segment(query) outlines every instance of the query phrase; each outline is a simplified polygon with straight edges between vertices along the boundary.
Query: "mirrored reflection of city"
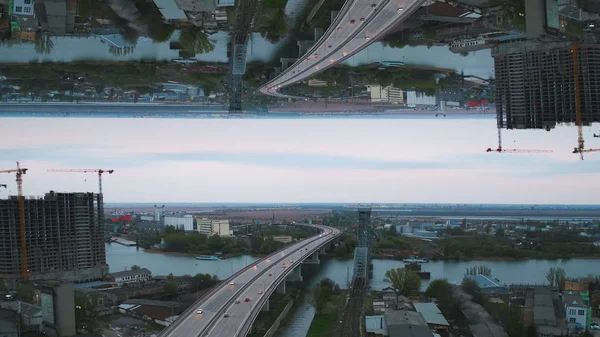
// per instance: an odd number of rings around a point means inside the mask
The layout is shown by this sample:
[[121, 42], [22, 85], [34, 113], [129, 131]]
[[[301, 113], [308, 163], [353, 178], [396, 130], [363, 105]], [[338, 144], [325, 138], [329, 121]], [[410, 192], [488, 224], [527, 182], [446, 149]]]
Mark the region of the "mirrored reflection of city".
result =
[[459, 114], [497, 115], [498, 145], [487, 148], [489, 152], [543, 152], [552, 150], [503, 148], [501, 129], [537, 129], [549, 131], [557, 127], [576, 125], [580, 131], [572, 152], [581, 156], [595, 150], [587, 145], [581, 128], [599, 120], [598, 47], [596, 23], [600, 10], [595, 1], [543, 0], [473, 0], [445, 1], [421, 0], [346, 2], [339, 0], [256, 0], [244, 1], [224, 0], [69, 0], [6, 0], [0, 2], [2, 38], [0, 49], [0, 86], [4, 113], [33, 113], [38, 115], [121, 114], [137, 117], [216, 117], [239, 118], [288, 116], [427, 115], [438, 118]]
[[600, 337], [600, 206], [591, 204], [598, 187], [600, 140], [600, 0], [0, 0], [0, 163], [0, 294], [0, 337]]

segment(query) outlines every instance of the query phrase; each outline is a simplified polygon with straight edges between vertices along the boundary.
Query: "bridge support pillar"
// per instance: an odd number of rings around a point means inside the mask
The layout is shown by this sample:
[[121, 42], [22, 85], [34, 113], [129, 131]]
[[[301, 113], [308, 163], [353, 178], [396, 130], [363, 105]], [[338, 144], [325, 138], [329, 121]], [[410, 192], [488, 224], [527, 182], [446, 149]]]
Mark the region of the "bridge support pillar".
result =
[[300, 282], [303, 281], [303, 278], [301, 274], [301, 265], [298, 265], [298, 266], [294, 268], [292, 272], [288, 275], [284, 281], [296, 282]]
[[312, 253], [308, 258], [306, 258], [303, 262], [303, 263], [308, 264], [320, 264], [319, 255], [319, 251]]
[[328, 244], [320, 248], [318, 253], [320, 254], [318, 255], [326, 255], [327, 251], [328, 247], [329, 249], [330, 244]]
[[270, 304], [269, 306], [270, 301], [268, 300], [267, 300], [261, 309], [261, 311], [266, 312], [264, 311], [269, 311], [270, 309]]
[[281, 294], [285, 294], [286, 292], [286, 281], [284, 280], [278, 285], [276, 289], [276, 293]]

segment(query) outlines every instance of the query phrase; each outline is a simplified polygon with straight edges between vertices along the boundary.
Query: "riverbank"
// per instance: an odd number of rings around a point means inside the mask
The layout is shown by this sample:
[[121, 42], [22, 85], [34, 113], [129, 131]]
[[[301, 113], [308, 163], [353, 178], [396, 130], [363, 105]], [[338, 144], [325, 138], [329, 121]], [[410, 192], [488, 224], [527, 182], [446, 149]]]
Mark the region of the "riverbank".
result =
[[315, 314], [306, 336], [307, 337], [328, 337], [337, 336], [336, 329], [338, 326], [338, 322], [343, 318], [344, 312], [341, 308], [344, 308], [348, 291], [341, 291], [338, 293], [333, 295], [323, 310], [320, 314]]

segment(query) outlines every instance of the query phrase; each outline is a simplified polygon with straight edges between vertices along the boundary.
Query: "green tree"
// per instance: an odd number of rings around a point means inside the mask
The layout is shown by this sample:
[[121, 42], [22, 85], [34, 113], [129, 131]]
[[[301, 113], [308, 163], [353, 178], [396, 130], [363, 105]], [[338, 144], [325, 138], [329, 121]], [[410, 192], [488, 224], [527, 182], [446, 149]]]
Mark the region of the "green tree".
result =
[[421, 283], [421, 279], [416, 272], [403, 268], [394, 268], [386, 271], [385, 276], [392, 282], [392, 287], [396, 290], [398, 294], [402, 295], [407, 296], [413, 295], [419, 292]]
[[216, 234], [209, 237], [208, 236], [207, 244], [209, 249], [213, 252], [219, 251], [221, 247], [221, 237], [218, 235]]
[[329, 279], [325, 278], [321, 280], [321, 282], [313, 287], [311, 291], [311, 300], [315, 308], [317, 315], [321, 315], [324, 309], [331, 298], [334, 290], [337, 286], [334, 282]]
[[100, 294], [96, 292], [85, 293], [77, 292], [75, 294], [75, 315], [77, 327], [86, 326], [89, 334], [96, 335], [100, 332], [100, 327], [98, 323], [98, 319], [100, 312]]
[[523, 318], [523, 313], [520, 304], [515, 302], [509, 304], [509, 310], [508, 317], [506, 323], [506, 331], [509, 337], [525, 337], [525, 330]]
[[140, 270], [141, 269], [140, 266], [136, 265], [133, 265], [131, 268], [131, 270]]
[[148, 36], [154, 41], [152, 42], [160, 43], [169, 41], [176, 28], [175, 26], [170, 24], [153, 22], [148, 24], [149, 31], [148, 32]]
[[41, 54], [50, 54], [54, 48], [54, 44], [52, 40], [49, 35], [45, 34], [40, 33], [42, 32], [38, 32], [35, 36], [34, 45], [35, 43], [35, 49], [36, 53]]
[[16, 297], [16, 299], [21, 301], [33, 304], [34, 302], [35, 292], [35, 288], [32, 286], [27, 284], [23, 284], [18, 286], [15, 297]]
[[439, 299], [445, 295], [452, 292], [452, 288], [447, 279], [435, 279], [430, 282], [424, 294], [429, 297]]
[[550, 267], [546, 274], [546, 278], [548, 282], [551, 287], [563, 287], [566, 276], [566, 273], [564, 269], [560, 267]]
[[178, 292], [178, 287], [176, 282], [172, 280], [170, 280], [163, 285], [163, 290], [167, 295], [172, 296], [177, 294]]
[[492, 272], [491, 268], [490, 268], [485, 265], [481, 265], [477, 266], [474, 266], [470, 268], [467, 268], [465, 275], [481, 275], [485, 276], [490, 277], [492, 276]]
[[197, 27], [192, 29], [188, 29], [181, 32], [179, 40], [180, 43], [185, 50], [196, 55], [210, 52], [214, 50], [214, 41], [209, 39], [207, 34]]

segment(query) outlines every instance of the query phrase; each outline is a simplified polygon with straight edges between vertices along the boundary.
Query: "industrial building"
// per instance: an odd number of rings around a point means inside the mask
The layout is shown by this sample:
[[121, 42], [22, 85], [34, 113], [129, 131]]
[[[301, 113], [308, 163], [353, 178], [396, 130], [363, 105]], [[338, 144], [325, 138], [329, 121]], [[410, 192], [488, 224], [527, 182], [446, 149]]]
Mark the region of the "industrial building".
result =
[[[573, 44], [569, 42], [559, 42], [545, 43], [533, 41], [521, 41], [499, 45], [492, 50], [495, 66], [497, 121], [498, 128], [517, 129], [543, 129], [550, 130], [560, 123], [576, 123], [576, 104], [579, 100], [582, 120], [584, 125], [600, 121], [600, 44]], [[575, 76], [577, 76], [578, 90], [575, 85]]]
[[[103, 201], [102, 195], [91, 193], [58, 193], [51, 191], [42, 198], [24, 198], [26, 258], [29, 278], [34, 280], [53, 279], [71, 282], [81, 282], [101, 279], [108, 271], [105, 252], [104, 217], [101, 206]], [[11, 195], [8, 199], [0, 199], [0, 271], [0, 278], [10, 280], [21, 279], [25, 274], [23, 270], [18, 198]]]
[[182, 216], [167, 216], [163, 217], [165, 226], [172, 226], [178, 229], [181, 229], [185, 231], [195, 231], [194, 223], [194, 219], [192, 215], [187, 214]]

